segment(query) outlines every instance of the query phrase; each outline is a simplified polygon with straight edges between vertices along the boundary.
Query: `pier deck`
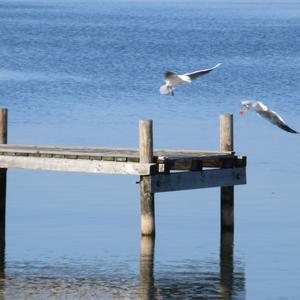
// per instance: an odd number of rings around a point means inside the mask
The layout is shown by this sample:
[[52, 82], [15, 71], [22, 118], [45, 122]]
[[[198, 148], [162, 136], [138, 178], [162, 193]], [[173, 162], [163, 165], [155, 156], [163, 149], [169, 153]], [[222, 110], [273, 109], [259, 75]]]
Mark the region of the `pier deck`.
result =
[[218, 168], [245, 167], [246, 163], [246, 157], [242, 156], [237, 156], [231, 151], [211, 151], [189, 150], [154, 150], [153, 155], [153, 159], [151, 163], [141, 163], [139, 149], [127, 148], [78, 147], [32, 146], [34, 145], [20, 145], [2, 144], [0, 147], [0, 164], [1, 168], [14, 168], [57, 171], [119, 174], [142, 175], [151, 175], [157, 173], [162, 173], [167, 174], [173, 171], [186, 170], [199, 171], [205, 168]]
[[215, 151], [187, 150], [161, 150], [153, 148], [153, 126], [151, 120], [141, 120], [139, 124], [139, 148], [72, 147], [7, 144], [7, 109], [0, 109], [0, 228], [5, 229], [6, 183], [6, 175], [7, 169], [14, 168], [38, 170], [93, 173], [122, 174], [136, 175], [140, 176], [141, 214], [141, 230], [143, 235], [155, 235], [154, 193], [216, 187], [221, 187], [221, 229], [233, 230], [234, 220], [234, 185], [246, 184], [246, 156], [237, 156], [233, 150], [233, 115], [222, 115], [220, 119], [220, 150]]

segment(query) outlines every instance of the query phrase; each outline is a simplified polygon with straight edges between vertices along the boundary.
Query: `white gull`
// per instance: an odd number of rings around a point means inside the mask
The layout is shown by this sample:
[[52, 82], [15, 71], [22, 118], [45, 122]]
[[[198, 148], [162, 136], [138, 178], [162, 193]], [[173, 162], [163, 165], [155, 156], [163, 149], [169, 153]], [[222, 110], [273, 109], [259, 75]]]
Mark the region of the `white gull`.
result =
[[267, 106], [260, 101], [241, 100], [243, 107], [240, 112], [240, 115], [244, 115], [250, 108], [252, 109], [262, 117], [266, 119], [271, 122], [271, 123], [288, 132], [293, 133], [300, 133], [288, 126], [281, 116], [274, 111], [270, 110]]
[[162, 86], [160, 88], [160, 93], [163, 94], [175, 96], [173, 91], [178, 84], [187, 83], [192, 83], [192, 79], [193, 80], [210, 72], [221, 65], [221, 63], [219, 63], [212, 68], [200, 70], [189, 73], [186, 73], [182, 75], [178, 75], [174, 72], [168, 71], [164, 73], [165, 81], [166, 83]]

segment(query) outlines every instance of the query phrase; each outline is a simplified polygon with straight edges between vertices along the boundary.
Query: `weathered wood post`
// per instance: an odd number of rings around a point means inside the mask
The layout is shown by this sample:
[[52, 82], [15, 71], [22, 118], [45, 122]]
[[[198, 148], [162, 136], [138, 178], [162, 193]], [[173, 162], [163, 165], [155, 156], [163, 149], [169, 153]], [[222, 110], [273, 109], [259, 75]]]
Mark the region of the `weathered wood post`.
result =
[[[225, 187], [221, 187], [221, 230], [226, 230], [233, 231], [234, 229], [234, 186], [227, 186]], [[233, 151], [234, 147], [233, 134], [233, 114], [225, 114], [220, 116], [220, 151]]]
[[[145, 188], [150, 177], [151, 176], [140, 176], [140, 188], [141, 210], [141, 231], [142, 235], [146, 235], [155, 236], [155, 218], [154, 197], [154, 193], [145, 192]], [[140, 120], [139, 125], [139, 143], [140, 163], [153, 163], [153, 124], [152, 120]]]
[[[6, 181], [7, 169], [1, 168], [0, 169], [0, 239], [1, 239], [0, 243], [5, 246], [5, 225], [6, 203]], [[6, 144], [7, 142], [7, 109], [5, 108], [0, 108], [0, 144]]]

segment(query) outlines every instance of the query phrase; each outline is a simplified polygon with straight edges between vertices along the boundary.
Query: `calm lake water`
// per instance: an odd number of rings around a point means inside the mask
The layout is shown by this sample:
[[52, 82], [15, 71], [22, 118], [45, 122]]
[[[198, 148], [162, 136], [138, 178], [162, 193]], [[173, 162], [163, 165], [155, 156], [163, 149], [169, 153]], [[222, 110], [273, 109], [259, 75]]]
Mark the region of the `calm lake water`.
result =
[[[138, 120], [144, 118], [154, 119], [155, 148], [218, 149], [219, 114], [233, 112], [235, 119], [235, 150], [248, 156], [247, 185], [236, 187], [235, 208], [235, 236], [219, 236], [219, 188], [157, 194], [156, 199], [157, 236], [155, 241], [140, 239], [139, 192], [137, 177], [8, 170], [6, 247], [0, 247], [0, 299], [300, 299], [299, 283], [300, 279], [300, 205], [299, 201], [300, 137], [283, 131], [250, 112], [244, 118], [238, 115], [241, 98], [259, 99], [283, 116], [292, 128], [300, 130], [300, 55], [300, 3], [296, 1], [257, 2], [187, 1], [98, 1], [54, 0], [49, 1], [1, 0], [0, 8], [0, 106], [9, 108], [9, 143], [138, 147]], [[212, 66], [220, 61], [222, 66], [207, 76], [175, 90], [175, 98], [158, 94], [165, 70], [187, 72]]]

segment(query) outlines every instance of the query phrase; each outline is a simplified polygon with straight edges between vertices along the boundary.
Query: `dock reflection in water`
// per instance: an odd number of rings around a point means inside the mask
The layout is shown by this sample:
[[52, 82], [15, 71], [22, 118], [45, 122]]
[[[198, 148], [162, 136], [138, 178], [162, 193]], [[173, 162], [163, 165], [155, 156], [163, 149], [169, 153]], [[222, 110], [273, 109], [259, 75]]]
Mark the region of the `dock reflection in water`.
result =
[[5, 224], [0, 224], [0, 299], [6, 299], [4, 298], [5, 286]]
[[233, 234], [225, 232], [221, 234], [220, 255], [220, 261], [212, 260], [208, 261], [196, 260], [174, 264], [156, 263], [154, 258], [155, 248], [154, 238], [148, 237], [142, 237], [140, 247], [140, 266], [139, 270], [132, 269], [132, 262], [109, 262], [100, 260], [87, 262], [81, 261], [52, 264], [40, 261], [10, 262], [5, 265], [5, 248], [3, 234], [1, 239], [0, 264], [0, 299], [93, 299], [139, 299], [143, 300], [162, 299], [215, 299], [230, 300], [245, 299], [245, 277], [242, 264], [234, 261], [233, 250]]
[[[221, 233], [220, 246], [220, 290], [223, 300], [231, 299], [234, 291], [235, 287], [234, 283], [236, 283], [236, 287], [244, 289], [244, 279], [240, 282], [237, 280], [241, 278], [234, 278], [234, 256], [233, 249], [234, 251], [233, 245], [234, 237], [232, 232], [225, 232], [227, 231]], [[233, 282], [236, 280], [238, 282]]]
[[154, 271], [154, 259], [155, 239], [150, 236], [141, 236], [140, 269], [140, 293], [139, 298], [145, 300], [151, 299], [155, 299], [155, 294]]
[[154, 240], [148, 237], [143, 237], [141, 241], [140, 284], [140, 299], [144, 300], [159, 299], [211, 299], [234, 300], [241, 300], [245, 299], [245, 277], [242, 264], [234, 261], [233, 233], [224, 231], [221, 235], [220, 242], [220, 260], [219, 265], [214, 261], [205, 262], [191, 260], [183, 265], [159, 265], [158, 270], [154, 271]]

